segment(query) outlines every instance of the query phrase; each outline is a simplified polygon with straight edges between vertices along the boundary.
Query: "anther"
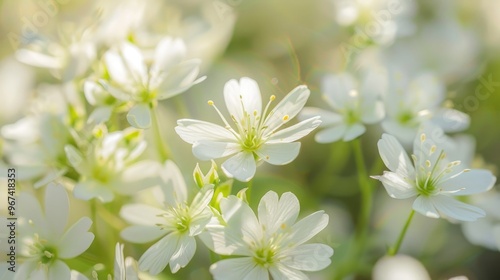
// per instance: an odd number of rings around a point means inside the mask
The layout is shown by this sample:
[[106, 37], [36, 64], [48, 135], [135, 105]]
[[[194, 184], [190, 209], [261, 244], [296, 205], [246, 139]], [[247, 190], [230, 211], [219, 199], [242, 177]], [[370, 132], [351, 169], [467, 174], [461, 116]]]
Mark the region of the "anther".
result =
[[211, 100], [210, 99], [207, 103], [209, 104], [207, 105], [213, 106], [214, 104], [215, 103]]
[[424, 142], [426, 139], [426, 134], [424, 133], [422, 133], [420, 137], [421, 142]]

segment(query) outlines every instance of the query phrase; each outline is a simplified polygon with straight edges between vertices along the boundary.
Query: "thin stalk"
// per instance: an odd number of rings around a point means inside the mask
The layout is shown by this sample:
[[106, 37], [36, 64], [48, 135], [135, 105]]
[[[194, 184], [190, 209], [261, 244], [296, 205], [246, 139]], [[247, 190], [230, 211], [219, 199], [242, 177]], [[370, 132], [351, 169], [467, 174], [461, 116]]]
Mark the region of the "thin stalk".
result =
[[401, 232], [400, 233], [398, 238], [396, 242], [393, 246], [389, 248], [387, 253], [389, 256], [393, 256], [397, 254], [404, 238], [411, 222], [415, 212], [416, 211], [412, 210]]
[[373, 201], [372, 197], [373, 193], [372, 187], [368, 180], [368, 176], [364, 160], [360, 140], [356, 138], [353, 142], [353, 147], [357, 170], [358, 172], [358, 179], [360, 187], [361, 195], [361, 210], [359, 215], [358, 226], [356, 233], [356, 238], [358, 249], [358, 254], [362, 254], [364, 250], [365, 245], [370, 221], [370, 215], [372, 207]]
[[171, 153], [165, 141], [163, 141], [160, 130], [157, 105], [152, 108], [152, 127], [154, 135], [155, 140], [161, 161], [165, 161], [171, 157]]

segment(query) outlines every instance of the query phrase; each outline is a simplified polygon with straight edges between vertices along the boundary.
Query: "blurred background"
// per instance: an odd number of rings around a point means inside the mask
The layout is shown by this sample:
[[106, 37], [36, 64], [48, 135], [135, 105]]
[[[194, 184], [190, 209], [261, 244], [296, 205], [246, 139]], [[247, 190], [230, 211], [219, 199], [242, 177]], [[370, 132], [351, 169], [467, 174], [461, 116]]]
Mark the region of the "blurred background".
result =
[[[270, 0], [210, 0], [144, 1], [2, 0], [0, 6], [0, 125], [11, 124], [29, 112], [31, 100], [43, 93], [41, 89], [61, 83], [45, 69], [22, 64], [13, 54], [33, 37], [43, 36], [64, 44], [84, 39], [102, 46], [111, 46], [134, 29], [140, 43], [146, 47], [156, 40], [140, 39], [141, 32], [182, 37], [188, 45], [189, 56], [203, 59], [202, 69], [207, 80], [179, 96], [160, 102], [163, 133], [173, 151], [173, 157], [189, 183], [196, 161], [189, 146], [175, 134], [174, 128], [178, 118], [193, 118], [219, 123], [220, 119], [207, 102], [210, 98], [223, 109], [222, 89], [227, 80], [244, 76], [254, 78], [259, 84], [264, 100], [274, 94], [279, 100], [298, 84], [307, 84], [312, 93], [307, 105], [322, 107], [320, 83], [325, 74], [347, 71], [355, 75], [364, 71], [381, 71], [393, 67], [409, 73], [432, 72], [446, 85], [446, 105], [470, 115], [471, 123], [467, 131], [471, 166], [491, 169], [497, 176], [500, 157], [500, 35], [500, 2], [493, 0], [466, 1], [394, 0], [326, 0], [300, 1]], [[285, 166], [261, 165], [257, 171], [252, 196], [261, 197], [267, 190], [292, 191], [301, 201], [301, 216], [323, 208], [330, 216], [330, 224], [316, 239], [335, 248], [331, 266], [323, 271], [311, 274], [313, 279], [330, 279], [346, 257], [357, 219], [360, 203], [356, 169], [350, 143], [317, 144], [311, 135], [302, 140], [301, 153], [295, 161]], [[409, 230], [400, 252], [416, 258], [424, 265], [432, 279], [448, 279], [462, 274], [472, 280], [498, 279], [500, 275], [500, 235], [497, 247], [471, 244], [459, 224], [417, 215]], [[396, 238], [410, 210], [411, 202], [391, 199], [377, 181], [370, 235], [370, 248], [363, 258], [360, 275], [352, 279], [370, 279], [372, 267]], [[382, 174], [383, 169], [376, 144], [382, 132], [380, 125], [372, 125], [362, 137], [363, 150], [370, 175]], [[201, 248], [189, 266], [173, 276], [165, 272], [164, 279], [210, 279], [208, 253]], [[126, 254], [138, 258], [145, 247], [126, 244]], [[202, 170], [208, 170], [210, 162], [200, 162]], [[500, 217], [491, 221], [496, 227], [500, 227]], [[233, 193], [245, 185], [236, 182]], [[85, 208], [84, 204], [75, 201], [72, 206]], [[27, 181], [20, 188], [30, 188]]]

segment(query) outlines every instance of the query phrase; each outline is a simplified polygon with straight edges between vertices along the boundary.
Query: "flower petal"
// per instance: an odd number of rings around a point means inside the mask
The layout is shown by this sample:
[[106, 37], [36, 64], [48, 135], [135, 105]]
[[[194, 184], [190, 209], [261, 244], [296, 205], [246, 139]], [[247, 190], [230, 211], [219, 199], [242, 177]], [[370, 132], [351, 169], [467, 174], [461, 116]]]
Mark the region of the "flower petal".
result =
[[193, 144], [200, 141], [213, 141], [232, 142], [236, 142], [234, 135], [224, 127], [208, 122], [190, 119], [181, 119], [177, 121], [178, 126], [175, 129], [177, 133], [182, 139], [188, 143]]
[[127, 115], [127, 119], [130, 125], [137, 128], [144, 129], [149, 128], [151, 125], [151, 113], [152, 113], [148, 104], [144, 103], [138, 103], [131, 108]]
[[309, 280], [309, 278], [305, 274], [298, 270], [294, 269], [282, 264], [279, 263], [275, 266], [273, 266], [269, 268], [270, 273], [274, 280], [287, 280], [291, 279], [298, 280]]
[[128, 195], [134, 194], [141, 190], [155, 186], [159, 186], [162, 182], [161, 175], [161, 166], [158, 162], [150, 160], [143, 160], [127, 167], [120, 176], [119, 182], [114, 189], [117, 193]]
[[346, 73], [335, 75], [329, 75], [325, 76], [322, 80], [322, 84], [321, 88], [324, 94], [323, 93], [324, 98], [328, 103], [331, 107], [337, 110], [342, 110], [346, 108], [346, 104], [348, 100], [350, 91], [358, 89], [356, 83], [354, 79], [351, 75]]
[[284, 192], [279, 200], [278, 195], [273, 191], [268, 191], [262, 198], [258, 206], [258, 216], [260, 224], [264, 226], [268, 232], [277, 232], [280, 228], [284, 230], [290, 228], [295, 222], [298, 216], [300, 209], [300, 205], [296, 196], [290, 192]]
[[312, 107], [304, 107], [301, 111], [298, 117], [300, 120], [304, 120], [319, 116], [320, 117], [321, 123], [320, 127], [323, 127], [338, 124], [342, 122], [343, 121], [343, 117], [339, 114], [330, 111]]
[[120, 236], [125, 240], [135, 243], [147, 243], [159, 239], [159, 238], [169, 233], [164, 230], [160, 229], [160, 227], [156, 226], [135, 225], [127, 227], [120, 232]]
[[46, 236], [49, 234], [48, 229], [48, 223], [42, 215], [42, 210], [40, 205], [37, 199], [32, 195], [25, 192], [21, 192], [18, 199], [19, 207], [19, 213], [18, 211], [19, 216], [24, 218], [28, 221], [31, 220], [41, 236]]
[[94, 234], [88, 231], [92, 223], [91, 219], [87, 217], [83, 217], [70, 227], [64, 235], [60, 241], [58, 246], [60, 258], [68, 259], [73, 258], [81, 254], [89, 248], [94, 239]]
[[302, 219], [292, 226], [291, 232], [289, 238], [291, 242], [296, 245], [299, 245], [307, 241], [313, 237], [317, 234], [327, 226], [329, 220], [329, 216], [322, 211], [318, 211], [313, 213]]
[[196, 157], [201, 160], [208, 160], [215, 159], [232, 155], [238, 152], [242, 151], [241, 145], [237, 143], [227, 142], [205, 141], [200, 141], [194, 143], [192, 147], [192, 151], [195, 156]]
[[165, 211], [148, 205], [142, 204], [127, 204], [122, 207], [120, 211], [120, 215], [126, 222], [137, 225], [154, 226], [157, 224], [161, 224], [165, 220], [158, 216], [165, 213]]
[[446, 108], [442, 108], [433, 114], [433, 118], [431, 120], [433, 123], [442, 128], [445, 132], [452, 133], [462, 131], [468, 128], [470, 124], [470, 118], [468, 114], [459, 111], [454, 109]]
[[88, 124], [95, 123], [93, 124], [98, 124], [106, 122], [110, 119], [112, 113], [113, 107], [109, 106], [104, 106], [102, 107], [98, 107], [92, 111], [92, 112], [88, 118], [87, 122]]
[[100, 184], [95, 181], [83, 181], [85, 182], [80, 182], [76, 184], [75, 188], [73, 190], [73, 194], [76, 198], [87, 201], [91, 199], [96, 198], [104, 202], [109, 202], [113, 200], [114, 196], [113, 192], [104, 186]]
[[475, 194], [488, 191], [493, 187], [496, 181], [496, 177], [489, 170], [479, 169], [474, 169], [469, 171], [461, 173], [456, 176], [451, 177], [445, 181], [439, 182], [439, 187], [446, 191], [454, 191], [459, 190], [458, 192], [454, 192], [453, 195], [468, 195]]
[[382, 121], [381, 125], [385, 132], [391, 135], [392, 135], [396, 136], [399, 141], [406, 145], [410, 145], [413, 141], [417, 132], [418, 128], [416, 126], [410, 125], [403, 125], [397, 121], [393, 119], [387, 119], [383, 121]]
[[334, 252], [332, 248], [324, 244], [303, 244], [290, 250], [287, 250], [284, 258], [281, 262], [287, 266], [294, 269], [305, 271], [317, 271], [321, 270], [325, 268], [331, 264], [331, 259], [330, 259]]
[[175, 251], [178, 245], [179, 240], [179, 236], [171, 233], [161, 239], [153, 245], [143, 254], [139, 260], [139, 268], [140, 270], [148, 272], [152, 275], [156, 275], [163, 271], [167, 265]]
[[386, 166], [392, 171], [401, 175], [402, 177], [411, 178], [414, 173], [414, 168], [406, 152], [399, 142], [394, 136], [384, 133], [380, 139], [377, 144], [380, 156]]
[[233, 156], [224, 162], [221, 167], [222, 169], [228, 177], [233, 177], [240, 181], [247, 182], [253, 178], [255, 174], [256, 170], [256, 165], [254, 157], [252, 152], [247, 152], [243, 151]]
[[66, 191], [63, 186], [51, 183], [47, 186], [45, 194], [45, 212], [46, 220], [51, 230], [51, 234], [54, 239], [59, 239], [63, 234], [66, 226], [68, 222], [69, 210], [69, 199]]
[[175, 273], [181, 268], [185, 267], [190, 261], [194, 255], [196, 251], [196, 243], [195, 238], [190, 236], [185, 235], [180, 238], [176, 252], [172, 256], [169, 263], [171, 272]]
[[164, 182], [161, 187], [161, 192], [157, 196], [157, 201], [161, 203], [162, 205], [166, 203], [167, 205], [175, 207], [179, 203], [186, 203], [188, 199], [188, 188], [184, 180], [184, 178], [180, 170], [176, 164], [172, 160], [167, 160], [164, 165], [163, 172], [161, 173], [163, 181]]
[[347, 130], [347, 126], [345, 124], [341, 124], [333, 127], [327, 128], [318, 132], [315, 136], [315, 140], [319, 143], [329, 143], [337, 141], [343, 138]]
[[440, 216], [438, 212], [431, 199], [427, 197], [423, 196], [418, 196], [420, 197], [417, 197], [413, 204], [413, 209], [418, 212], [425, 216], [432, 218], [439, 218]]
[[168, 71], [174, 66], [180, 63], [185, 56], [187, 51], [184, 41], [180, 38], [176, 38], [166, 37], [159, 42], [156, 47], [155, 51], [154, 62], [151, 70], [158, 73], [162, 71]]
[[232, 231], [231, 235], [232, 234], [239, 235], [240, 239], [244, 237], [252, 240], [256, 242], [260, 240], [263, 237], [262, 228], [257, 219], [253, 211], [250, 206], [241, 200], [234, 196], [229, 196], [228, 198], [222, 199], [220, 205], [223, 217], [227, 224], [227, 228], [226, 228], [228, 232]]
[[281, 100], [276, 106], [268, 115], [265, 120], [264, 123], [267, 128], [264, 130], [263, 135], [268, 135], [295, 117], [302, 109], [307, 101], [310, 94], [309, 90], [306, 85], [302, 85], [296, 87]]
[[204, 77], [197, 79], [200, 69], [201, 60], [195, 59], [184, 61], [171, 69], [166, 75], [161, 83], [159, 87], [160, 93], [156, 99], [161, 100], [169, 98], [179, 94], [187, 90], [194, 85], [204, 80]]
[[290, 127], [281, 130], [273, 134], [269, 140], [265, 143], [275, 143], [292, 142], [297, 140], [309, 134], [313, 130], [320, 125], [322, 121], [319, 118], [321, 117], [317, 116], [312, 118], [303, 121]]
[[49, 269], [48, 272], [48, 279], [70, 279], [71, 275], [70, 269], [69, 268], [65, 263], [60, 260], [56, 260], [53, 264], [51, 264]]
[[298, 155], [300, 150], [301, 144], [300, 142], [294, 142], [290, 143], [277, 143], [269, 144], [267, 143], [262, 145], [259, 149], [255, 151], [259, 156], [260, 158], [269, 163], [275, 165], [284, 165], [289, 163], [295, 159]]
[[438, 195], [431, 198], [434, 205], [439, 212], [445, 216], [450, 218], [462, 221], [474, 221], [485, 216], [486, 214], [483, 210], [477, 207], [464, 203], [453, 198], [445, 195]]
[[227, 82], [224, 87], [224, 97], [227, 108], [230, 114], [234, 116], [238, 120], [242, 119], [245, 111], [249, 114], [253, 114], [255, 110], [259, 116], [261, 114], [262, 106], [262, 102], [260, 90], [258, 85], [256, 81], [252, 79], [246, 77], [242, 77], [239, 82], [233, 79]]
[[[239, 258], [234, 258], [222, 260], [215, 263], [210, 266], [210, 271], [215, 280], [220, 280], [248, 279], [245, 277], [253, 270], [256, 265], [253, 261], [253, 257], [241, 257]], [[257, 277], [253, 279], [258, 279]]]
[[343, 138], [343, 141], [347, 142], [352, 140], [358, 137], [363, 134], [366, 130], [365, 126], [359, 123], [354, 123], [356, 124], [349, 125], [347, 128]]
[[371, 177], [381, 181], [390, 197], [398, 199], [404, 199], [412, 197], [418, 194], [415, 187], [397, 173], [391, 172], [384, 172], [383, 176], [377, 176]]

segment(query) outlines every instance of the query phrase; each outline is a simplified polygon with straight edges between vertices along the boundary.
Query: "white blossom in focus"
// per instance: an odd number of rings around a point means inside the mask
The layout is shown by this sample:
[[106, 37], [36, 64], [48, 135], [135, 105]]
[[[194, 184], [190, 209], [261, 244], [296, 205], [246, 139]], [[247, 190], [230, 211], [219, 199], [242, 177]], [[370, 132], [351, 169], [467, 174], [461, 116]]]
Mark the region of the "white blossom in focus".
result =
[[445, 217], [462, 221], [472, 221], [485, 216], [485, 212], [481, 209], [458, 200], [452, 197], [475, 194], [487, 191], [493, 187], [496, 178], [490, 171], [482, 169], [469, 169], [460, 167], [461, 161], [454, 159], [452, 154], [448, 154], [442, 147], [446, 147], [446, 142], [451, 140], [446, 138], [442, 130], [437, 126], [426, 124], [421, 129], [414, 142], [413, 153], [410, 159], [401, 145], [394, 136], [384, 133], [378, 143], [379, 153], [384, 163], [390, 171], [384, 171], [384, 175], [371, 177], [382, 182], [389, 196], [398, 199], [416, 198], [413, 204], [413, 209], [425, 216], [434, 218]]
[[305, 86], [299, 86], [292, 90], [274, 109], [270, 109], [270, 105], [275, 99], [274, 95], [270, 97], [270, 101], [263, 110], [260, 90], [257, 83], [252, 79], [244, 77], [239, 80], [231, 80], [226, 83], [224, 89], [225, 102], [235, 128], [224, 118], [222, 114], [212, 101], [207, 102], [213, 106], [224, 122], [225, 127], [204, 121], [189, 119], [180, 119], [175, 130], [183, 140], [193, 145], [192, 150], [194, 155], [201, 160], [208, 160], [230, 156], [221, 166], [226, 175], [241, 181], [248, 181], [254, 177], [256, 171], [257, 163], [262, 160], [274, 165], [282, 165], [292, 162], [297, 156], [300, 149], [300, 142], [294, 142], [308, 134], [321, 123], [318, 116], [310, 118], [287, 128], [277, 131], [280, 127], [287, 123], [298, 114], [305, 104], [310, 94], [309, 89]]
[[365, 77], [362, 84], [358, 86], [355, 79], [349, 73], [343, 73], [336, 75], [329, 75], [323, 78], [322, 85], [323, 99], [333, 110], [333, 111], [310, 107], [304, 108], [298, 117], [302, 119], [307, 119], [314, 116], [321, 116], [321, 127], [326, 128], [315, 135], [315, 140], [320, 143], [328, 143], [337, 141], [341, 139], [345, 141], [350, 141], [362, 135], [366, 130], [365, 124], [373, 124], [381, 121], [384, 116], [384, 109], [383, 104], [379, 99], [381, 89], [376, 81], [369, 76]]
[[104, 61], [109, 75], [108, 79], [99, 80], [102, 87], [117, 99], [124, 101], [131, 102], [132, 106], [127, 115], [127, 119], [131, 125], [137, 128], [149, 128], [152, 122], [151, 109], [156, 106], [158, 101], [172, 97], [187, 90], [192, 86], [204, 80], [205, 77], [198, 78], [201, 61], [197, 59], [185, 60], [187, 50], [184, 42], [180, 39], [166, 37], [160, 41], [156, 47], [152, 61], [148, 61], [138, 47], [130, 43], [125, 42], [118, 46], [107, 51], [104, 55]]
[[213, 185], [207, 185], [199, 190], [192, 200], [188, 198], [188, 189], [177, 166], [172, 161], [166, 161], [164, 169], [164, 182], [155, 194], [160, 206], [156, 207], [144, 204], [128, 204], [122, 207], [120, 214], [126, 221], [132, 224], [121, 232], [122, 239], [136, 243], [146, 243], [157, 240], [139, 259], [139, 270], [146, 271], [155, 276], [163, 271], [168, 264], [171, 272], [175, 273], [189, 263], [196, 251], [196, 242], [195, 237], [204, 231], [205, 227], [210, 221], [212, 217], [212, 212], [209, 205], [213, 195]]
[[327, 226], [329, 217], [322, 211], [318, 211], [298, 221], [297, 220], [300, 208], [299, 202], [296, 196], [289, 192], [284, 193], [280, 199], [274, 191], [268, 191], [261, 200], [258, 207], [258, 217], [247, 204], [235, 196], [222, 199], [220, 204], [222, 221], [213, 223], [208, 227], [208, 231], [202, 235], [202, 240], [211, 250], [220, 255], [235, 256], [231, 258], [226, 258], [211, 265], [210, 271], [216, 280], [249, 279], [269, 279], [269, 274], [275, 279], [310, 279], [301, 271], [319, 271], [329, 266], [331, 262], [330, 258], [333, 254], [333, 249], [327, 245], [315, 243], [304, 244]]
[[66, 279], [70, 279], [70, 270], [67, 264], [62, 260], [75, 258], [87, 250], [94, 238], [94, 234], [88, 231], [93, 221], [87, 217], [82, 218], [68, 228], [69, 204], [68, 196], [66, 190], [60, 185], [49, 184], [45, 191], [45, 208], [43, 212], [37, 199], [29, 193], [20, 193], [19, 202], [20, 227], [20, 236], [18, 240], [21, 242], [18, 253], [26, 260], [20, 265], [15, 277], [16, 280], [35, 279], [39, 280]]

